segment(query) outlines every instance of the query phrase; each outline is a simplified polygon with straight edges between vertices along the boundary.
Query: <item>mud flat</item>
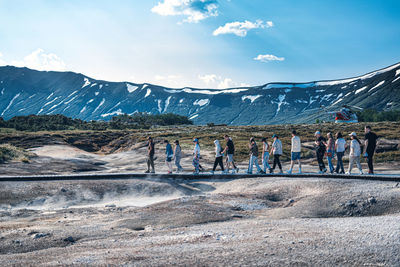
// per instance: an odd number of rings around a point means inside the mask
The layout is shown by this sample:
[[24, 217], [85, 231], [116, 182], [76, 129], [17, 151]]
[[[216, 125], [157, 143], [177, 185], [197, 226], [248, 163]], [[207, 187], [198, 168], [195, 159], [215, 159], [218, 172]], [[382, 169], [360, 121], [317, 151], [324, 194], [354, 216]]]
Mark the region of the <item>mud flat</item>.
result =
[[1, 182], [0, 193], [0, 266], [55, 266], [120, 265], [143, 266], [188, 265], [197, 266], [216, 265], [333, 266], [399, 266], [400, 259], [400, 185], [395, 182], [261, 177], [257, 178], [229, 180], [194, 180], [144, 179], [89, 181], [29, 182]]

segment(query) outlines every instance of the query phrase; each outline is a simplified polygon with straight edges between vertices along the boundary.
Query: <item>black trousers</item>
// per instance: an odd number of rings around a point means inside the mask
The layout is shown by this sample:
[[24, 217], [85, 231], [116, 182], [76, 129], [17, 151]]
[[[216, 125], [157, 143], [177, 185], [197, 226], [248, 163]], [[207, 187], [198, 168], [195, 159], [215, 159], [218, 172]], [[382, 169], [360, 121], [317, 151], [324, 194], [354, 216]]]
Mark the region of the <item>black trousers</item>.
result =
[[318, 163], [320, 171], [324, 171], [326, 169], [325, 164], [323, 160], [325, 154], [325, 150], [318, 149], [316, 152], [317, 158]]
[[273, 165], [272, 169], [274, 170], [276, 167], [276, 165], [278, 165], [280, 169], [281, 170], [282, 170], [282, 166], [280, 160], [280, 156], [282, 155], [273, 155], [274, 160], [273, 161]]
[[373, 163], [373, 159], [374, 151], [370, 152], [367, 151], [368, 156], [367, 159], [368, 166], [369, 170], [370, 173], [374, 173]]
[[344, 153], [345, 152], [338, 152], [336, 153], [337, 157], [337, 162], [336, 173], [344, 173], [344, 167], [342, 157], [343, 159]]
[[221, 155], [220, 157], [216, 157], [214, 162], [213, 171], [215, 171], [218, 164], [219, 165], [220, 165], [222, 171], [224, 171], [223, 161], [223, 157]]

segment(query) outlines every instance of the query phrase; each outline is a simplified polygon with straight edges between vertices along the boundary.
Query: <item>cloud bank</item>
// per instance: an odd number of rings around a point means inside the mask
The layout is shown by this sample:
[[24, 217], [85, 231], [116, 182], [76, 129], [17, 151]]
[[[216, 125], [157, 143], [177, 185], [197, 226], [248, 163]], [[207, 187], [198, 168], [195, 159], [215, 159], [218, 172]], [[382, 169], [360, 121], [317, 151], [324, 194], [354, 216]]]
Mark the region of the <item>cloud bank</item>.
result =
[[158, 2], [158, 4], [151, 9], [152, 12], [158, 14], [162, 16], [176, 16], [178, 15], [187, 17], [182, 21], [186, 22], [191, 23], [196, 23], [207, 18], [211, 16], [218, 16], [218, 2], [215, 0], [165, 0], [162, 2]]
[[273, 22], [272, 21], [268, 21], [264, 22], [262, 20], [258, 20], [255, 22], [247, 21], [247, 20], [243, 22], [239, 22], [239, 21], [227, 23], [223, 26], [218, 27], [213, 33], [214, 37], [223, 34], [232, 34], [236, 35], [240, 37], [245, 37], [247, 34], [247, 32], [253, 29], [264, 28], [269, 28], [274, 26]]
[[279, 61], [283, 61], [286, 59], [283, 57], [278, 57], [274, 55], [268, 54], [266, 54], [264, 55], [261, 54], [256, 57], [253, 59], [261, 62]]
[[51, 53], [46, 54], [43, 49], [39, 48], [23, 58], [23, 60], [13, 60], [8, 64], [19, 67], [26, 67], [38, 70], [43, 70], [50, 71], [48, 70], [57, 71], [62, 71], [66, 69], [66, 65], [62, 59], [55, 54]]

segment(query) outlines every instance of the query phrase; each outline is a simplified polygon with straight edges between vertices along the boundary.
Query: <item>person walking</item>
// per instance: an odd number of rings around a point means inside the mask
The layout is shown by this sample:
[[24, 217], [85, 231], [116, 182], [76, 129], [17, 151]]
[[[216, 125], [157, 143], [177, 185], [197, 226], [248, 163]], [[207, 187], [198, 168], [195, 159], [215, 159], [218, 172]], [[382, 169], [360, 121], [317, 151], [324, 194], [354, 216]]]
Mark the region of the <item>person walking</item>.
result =
[[229, 173], [230, 166], [232, 163], [232, 169], [233, 167], [232, 174], [237, 173], [239, 172], [239, 168], [236, 167], [234, 160], [234, 155], [235, 149], [233, 141], [227, 134], [224, 138], [226, 142], [226, 146], [222, 154], [227, 155], [226, 160], [226, 172]]
[[168, 140], [164, 140], [164, 142], [166, 145], [166, 159], [165, 161], [168, 168], [168, 174], [172, 174], [172, 162], [173, 156], [174, 156], [172, 147]]
[[265, 174], [265, 173], [260, 167], [258, 163], [258, 147], [254, 138], [251, 138], [250, 141], [249, 146], [250, 154], [249, 165], [247, 173], [250, 174], [252, 174], [253, 170], [253, 165], [255, 164], [256, 167], [258, 172], [256, 173], [259, 174]]
[[263, 167], [264, 168], [263, 170], [266, 174], [267, 170], [271, 169], [271, 168], [268, 162], [269, 160], [269, 155], [270, 157], [269, 150], [269, 145], [267, 141], [267, 140], [266, 136], [265, 138], [262, 138], [263, 148], [263, 159], [262, 157]]
[[279, 139], [278, 135], [274, 134], [272, 137], [274, 141], [273, 141], [271, 150], [271, 154], [273, 154], [274, 159], [273, 163], [273, 167], [270, 170], [270, 174], [271, 172], [272, 174], [276, 167], [276, 165], [278, 165], [280, 170], [280, 174], [283, 173], [282, 166], [280, 161], [280, 157], [282, 154], [282, 144], [280, 140]]
[[[154, 163], [155, 145], [153, 141], [152, 137], [148, 137], [147, 152], [147, 171], [144, 173], [155, 173]], [[150, 172], [150, 168], [151, 166], [151, 170]]]
[[320, 171], [319, 172], [320, 174], [325, 173], [326, 173], [327, 169], [326, 170], [325, 164], [323, 160], [326, 150], [326, 139], [322, 136], [320, 131], [317, 131], [315, 134], [316, 139], [315, 144], [317, 148], [316, 149], [316, 154], [319, 167]]
[[363, 174], [362, 168], [360, 162], [361, 151], [361, 147], [360, 146], [361, 142], [358, 138], [355, 132], [353, 132], [350, 134], [351, 140], [350, 148], [349, 161], [349, 165], [348, 172], [345, 174], [351, 174], [352, 169], [354, 162], [355, 162], [359, 170], [359, 174]]
[[200, 148], [199, 141], [196, 137], [193, 141], [194, 145], [193, 157], [193, 161], [192, 163], [195, 169], [194, 174], [197, 175], [199, 174], [199, 169], [200, 161], [199, 163], [200, 157]]
[[302, 172], [300, 159], [301, 157], [301, 141], [295, 130], [292, 131], [291, 148], [291, 163], [290, 168], [288, 172], [288, 174], [292, 174], [292, 171], [296, 160], [297, 160], [299, 167], [299, 172], [297, 173], [301, 174]]
[[222, 173], [226, 173], [225, 172], [223, 164], [223, 158], [222, 149], [220, 144], [218, 140], [216, 140], [214, 141], [215, 147], [215, 159], [213, 168], [211, 172], [211, 174], [214, 174], [215, 171], [217, 166], [219, 165], [221, 168]]
[[329, 169], [331, 174], [335, 173], [334, 172], [334, 167], [332, 163], [332, 159], [334, 158], [335, 152], [335, 142], [333, 136], [331, 132], [330, 131], [327, 135], [328, 140], [327, 143], [327, 157]]
[[180, 163], [182, 156], [182, 151], [181, 147], [179, 143], [179, 140], [177, 140], [173, 143], [175, 143], [174, 153], [174, 157], [176, 168], [177, 166], [177, 171], [175, 172], [179, 173], [183, 171], [183, 169]]
[[370, 174], [374, 174], [373, 161], [373, 157], [375, 152], [376, 146], [377, 141], [378, 137], [375, 133], [371, 131], [371, 127], [369, 126], [365, 126], [365, 141], [364, 152], [364, 156], [367, 160], [369, 170], [368, 173]]
[[346, 141], [343, 137], [341, 132], [337, 132], [339, 133], [336, 133], [336, 140], [335, 144], [337, 160], [337, 164], [335, 172], [339, 174], [343, 174], [345, 173], [344, 169], [343, 160], [344, 153], [347, 146]]

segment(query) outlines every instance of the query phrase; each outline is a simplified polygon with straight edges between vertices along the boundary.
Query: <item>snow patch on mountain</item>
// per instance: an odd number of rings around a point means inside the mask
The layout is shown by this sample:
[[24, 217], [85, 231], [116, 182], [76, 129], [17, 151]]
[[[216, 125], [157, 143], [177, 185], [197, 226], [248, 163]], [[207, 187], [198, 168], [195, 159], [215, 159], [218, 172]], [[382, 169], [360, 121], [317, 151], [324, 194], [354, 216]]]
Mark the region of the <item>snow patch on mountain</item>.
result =
[[97, 85], [97, 83], [93, 83], [90, 87], [93, 87]]
[[93, 112], [94, 114], [105, 102], [105, 98], [102, 99], [102, 100]]
[[278, 83], [274, 83], [268, 84], [261, 89], [267, 89], [265, 90], [272, 89], [277, 89], [294, 88], [303, 88], [314, 87], [315, 85], [315, 83], [313, 82], [309, 83], [300, 83], [296, 84]]
[[162, 100], [157, 100], [158, 106], [158, 110], [160, 114], [162, 113], [162, 109], [161, 104]]
[[132, 93], [138, 89], [138, 86], [136, 86], [126, 83], [127, 91], [130, 93]]
[[369, 86], [365, 86], [355, 91], [355, 94], [358, 94], [363, 91], [367, 89], [368, 87]]
[[68, 104], [70, 103], [78, 97], [78, 95], [75, 96], [68, 101], [63, 104], [69, 105]]
[[82, 87], [83, 88], [91, 84], [91, 83], [88, 78], [84, 78], [84, 83]]
[[194, 94], [202, 94], [213, 95], [229, 93], [233, 94], [234, 93], [238, 93], [242, 92], [247, 91], [250, 89], [248, 88], [241, 88], [223, 89], [221, 90], [217, 89], [213, 90], [201, 89], [184, 88], [182, 88], [184, 89], [164, 89], [165, 92], [172, 93], [182, 93], [182, 92]]
[[151, 93], [151, 89], [147, 89], [147, 91], [144, 97], [145, 98], [147, 98]]
[[245, 96], [241, 96], [243, 97], [241, 98], [243, 102], [248, 99], [249, 101], [250, 99], [251, 103], [252, 103], [257, 99], [263, 95], [243, 95]]
[[191, 117], [189, 117], [190, 120], [194, 119], [200, 115], [198, 114], [194, 114], [196, 115], [192, 115]]
[[202, 107], [209, 104], [210, 102], [210, 100], [208, 99], [198, 99], [192, 103], [194, 104], [192, 105], [197, 105], [201, 107]]
[[52, 100], [46, 103], [45, 103], [43, 107], [45, 107], [49, 105], [55, 101], [59, 98], [61, 97], [57, 97]]
[[121, 109], [119, 109], [115, 111], [110, 113], [102, 114], [101, 117], [104, 117], [102, 118], [116, 115], [120, 115], [124, 114]]
[[164, 114], [166, 112], [168, 107], [170, 103], [171, 97], [173, 96], [169, 96], [166, 100], [165, 102], [165, 106], [163, 112]]
[[376, 86], [372, 87], [368, 92], [370, 92], [377, 88], [381, 86], [385, 83], [385, 79], [384, 81], [379, 82]]
[[5, 113], [6, 112], [7, 112], [14, 102], [20, 95], [20, 93], [19, 93], [15, 95], [9, 103], [7, 107], [5, 108], [1, 114], [2, 117]]
[[393, 83], [399, 80], [400, 78], [400, 76], [398, 77], [394, 80], [391, 82]]
[[47, 100], [53, 96], [54, 94], [54, 92], [53, 92], [45, 99]]
[[82, 113], [86, 110], [86, 106], [85, 106], [81, 109], [80, 113]]
[[179, 103], [181, 103], [185, 100], [183, 99], [181, 99], [180, 98]]

